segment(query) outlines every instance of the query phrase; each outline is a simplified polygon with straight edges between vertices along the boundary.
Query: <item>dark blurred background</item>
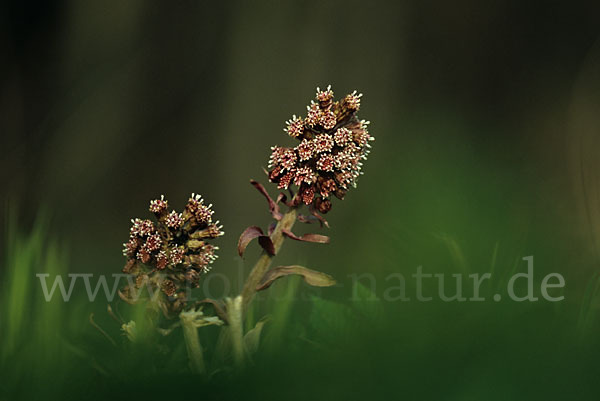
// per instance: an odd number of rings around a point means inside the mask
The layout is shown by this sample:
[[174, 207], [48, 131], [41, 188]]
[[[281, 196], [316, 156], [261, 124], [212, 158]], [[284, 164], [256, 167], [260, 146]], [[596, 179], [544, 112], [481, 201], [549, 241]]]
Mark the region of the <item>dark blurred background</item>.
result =
[[[201, 1], [41, 2], [4, 1], [0, 7], [0, 112], [2, 197], [18, 205], [24, 225], [32, 221], [41, 205], [52, 211], [53, 231], [70, 245], [71, 265], [81, 270], [113, 272], [123, 263], [120, 251], [131, 217], [146, 217], [148, 200], [164, 193], [174, 207], [182, 207], [190, 192], [200, 192], [213, 205], [229, 236], [222, 240], [220, 270], [233, 269], [237, 234], [250, 224], [266, 225], [269, 219], [261, 197], [248, 184], [249, 178], [262, 178], [271, 145], [292, 143], [281, 130], [290, 114], [302, 114], [316, 87], [332, 84], [338, 97], [357, 88], [364, 96], [360, 116], [371, 121], [376, 143], [357, 190], [335, 206], [330, 216], [332, 247], [312, 250], [309, 258], [342, 274], [370, 270], [384, 273], [427, 263], [430, 252], [439, 251], [439, 264], [450, 258], [434, 244], [444, 237], [459, 245], [474, 267], [484, 271], [496, 244], [509, 260], [537, 252], [548, 270], [559, 270], [573, 280], [571, 288], [577, 293], [595, 268], [600, 211], [600, 176], [597, 155], [599, 140], [600, 3], [596, 2], [463, 1], [454, 2], [396, 1], [205, 2]], [[294, 245], [290, 253], [307, 249]]]
[[[238, 235], [249, 225], [267, 226], [270, 218], [263, 198], [247, 183], [251, 177], [263, 181], [270, 146], [294, 143], [282, 130], [292, 114], [302, 114], [317, 88], [331, 84], [338, 97], [356, 89], [364, 94], [359, 116], [370, 121], [376, 140], [357, 187], [327, 215], [332, 243], [326, 246], [287, 242], [276, 263], [298, 263], [332, 274], [342, 285], [318, 292], [326, 301], [295, 303], [293, 319], [274, 319], [271, 339], [285, 330], [293, 341], [285, 343], [246, 378], [264, 400], [264, 382], [297, 399], [313, 397], [312, 390], [352, 400], [359, 384], [363, 398], [396, 394], [422, 399], [485, 400], [530, 399], [597, 399], [600, 296], [600, 160], [600, 2], [594, 1], [268, 1], [130, 1], [2, 1], [0, 8], [0, 202], [10, 208], [0, 218], [18, 215], [21, 230], [30, 230], [41, 210], [51, 217], [50, 233], [69, 258], [64, 264], [73, 272], [116, 273], [124, 265], [120, 244], [127, 239], [130, 217], [148, 217], [148, 201], [164, 194], [174, 208], [182, 208], [190, 193], [202, 193], [226, 228], [214, 270], [239, 281], [238, 269], [248, 270], [259, 251], [252, 245], [243, 264], [234, 256]], [[90, 310], [115, 338], [126, 341], [100, 301], [89, 305], [81, 288], [76, 291], [79, 302], [48, 304], [42, 301], [37, 282], [30, 286], [42, 307], [36, 312], [9, 300], [29, 297], [13, 283], [22, 267], [15, 265], [7, 283], [9, 318], [34, 328], [40, 339], [35, 345], [13, 325], [12, 340], [21, 339], [20, 357], [6, 359], [6, 371], [19, 378], [0, 383], [0, 396], [6, 388], [37, 391], [25, 378], [36, 358], [46, 351], [50, 357], [39, 373], [64, 401], [63, 383], [76, 383], [82, 394], [94, 387], [111, 394], [110, 377], [97, 366], [132, 366], [127, 374], [110, 376], [133, 392], [140, 383], [119, 382], [141, 366], [150, 366], [111, 346], [89, 323]], [[385, 317], [373, 325], [342, 317], [351, 293], [351, 274], [373, 273], [374, 281], [364, 281], [380, 297], [387, 286], [386, 275], [399, 272], [408, 278], [419, 265], [428, 273], [495, 273], [483, 296], [502, 290], [510, 274], [526, 270], [522, 257], [534, 255], [536, 290], [545, 273], [558, 272], [565, 277], [564, 302], [501, 303], [385, 302]], [[7, 258], [43, 272], [60, 258], [41, 263], [27, 257], [28, 247], [11, 252]], [[171, 388], [150, 376], [145, 390], [172, 398]], [[36, 321], [45, 319], [61, 335], [56, 344]], [[184, 370], [185, 352], [180, 343], [174, 361]], [[286, 302], [275, 302], [275, 315], [286, 316]], [[70, 359], [58, 360], [51, 351], [62, 347]], [[224, 392], [244, 389], [224, 381]], [[297, 226], [297, 233], [320, 228]], [[302, 295], [313, 290], [302, 285]]]

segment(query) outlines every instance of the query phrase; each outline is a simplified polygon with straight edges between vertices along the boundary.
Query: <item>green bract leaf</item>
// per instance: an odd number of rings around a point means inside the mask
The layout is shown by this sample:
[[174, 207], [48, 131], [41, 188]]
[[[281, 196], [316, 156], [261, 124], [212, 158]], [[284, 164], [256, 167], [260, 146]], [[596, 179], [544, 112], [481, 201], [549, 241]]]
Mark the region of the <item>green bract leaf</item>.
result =
[[329, 237], [323, 235], [315, 234], [305, 234], [301, 237], [299, 237], [289, 230], [285, 229], [282, 229], [282, 233], [288, 237], [290, 238], [298, 241], [311, 242], [327, 244], [330, 240]]
[[256, 287], [257, 291], [263, 290], [271, 286], [274, 281], [281, 277], [289, 275], [298, 275], [302, 276], [307, 284], [319, 287], [326, 287], [335, 285], [336, 281], [330, 275], [303, 267], [298, 265], [293, 265], [289, 266], [279, 266], [268, 271], [263, 277], [262, 282]]

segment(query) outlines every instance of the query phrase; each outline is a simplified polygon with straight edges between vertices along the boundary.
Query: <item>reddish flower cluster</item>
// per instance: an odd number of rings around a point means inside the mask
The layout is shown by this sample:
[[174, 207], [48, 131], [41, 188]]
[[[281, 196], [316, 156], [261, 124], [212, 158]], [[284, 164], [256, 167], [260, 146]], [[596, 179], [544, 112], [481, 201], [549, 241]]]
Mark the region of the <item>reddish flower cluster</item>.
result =
[[124, 243], [123, 255], [129, 258], [123, 272], [136, 274], [136, 286], [141, 286], [147, 279], [162, 290], [167, 296], [176, 297], [178, 292], [183, 290], [188, 285], [196, 288], [199, 284], [200, 275], [209, 271], [212, 263], [216, 258], [215, 252], [218, 248], [205, 241], [224, 235], [218, 222], [212, 222], [212, 205], [204, 205], [202, 198], [198, 195], [192, 194], [182, 213], [168, 210], [168, 202], [164, 197], [151, 201], [149, 209], [156, 217], [156, 223], [150, 220], [132, 219], [132, 225], [128, 242]]
[[293, 199], [298, 204], [302, 202], [313, 207], [321, 213], [326, 213], [331, 209], [330, 194], [342, 200], [350, 186], [355, 187], [357, 178], [361, 174], [362, 160], [366, 160], [370, 147], [369, 142], [375, 139], [367, 132], [368, 121], [358, 120], [356, 114], [360, 107], [361, 94], [351, 93], [339, 101], [333, 101], [333, 92], [330, 86], [323, 92], [317, 88], [316, 101], [311, 102], [305, 119], [295, 116], [287, 122], [287, 127], [283, 130], [301, 142], [295, 148], [281, 147], [277, 146], [273, 147], [269, 162], [269, 179], [281, 189], [287, 189], [293, 185], [298, 186], [298, 196]]

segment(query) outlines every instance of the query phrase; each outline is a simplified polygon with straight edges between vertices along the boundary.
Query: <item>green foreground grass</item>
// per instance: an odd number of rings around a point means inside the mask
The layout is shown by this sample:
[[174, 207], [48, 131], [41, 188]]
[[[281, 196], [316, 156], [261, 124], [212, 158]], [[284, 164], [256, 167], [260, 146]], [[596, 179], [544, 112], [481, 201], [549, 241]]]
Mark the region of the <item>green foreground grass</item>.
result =
[[[7, 219], [0, 285], [0, 400], [69, 399], [173, 399], [177, 397], [205, 399], [307, 399], [314, 397], [329, 399], [428, 399], [471, 400], [598, 399], [598, 326], [596, 320], [600, 280], [594, 276], [580, 302], [518, 304], [506, 302], [499, 303], [387, 302], [363, 285], [353, 286], [354, 299], [348, 299], [348, 288], [352, 283], [342, 280], [342, 286], [325, 291], [317, 291], [296, 280], [277, 282], [268, 294], [262, 296], [250, 315], [253, 321], [269, 316], [257, 355], [246, 372], [236, 373], [220, 368], [207, 381], [190, 373], [181, 333], [178, 329], [160, 340], [159, 347], [152, 343], [131, 344], [120, 329], [120, 324], [107, 313], [107, 302], [90, 302], [80, 293], [67, 303], [58, 297], [47, 303], [44, 298], [36, 273], [64, 274], [69, 271], [68, 248], [52, 239], [47, 218], [40, 217], [30, 232], [19, 230], [14, 214]], [[454, 239], [441, 236], [439, 242], [459, 269], [468, 270], [466, 253]], [[506, 269], [489, 287], [502, 286], [518, 262], [499, 265], [496, 247], [490, 256], [490, 270]], [[116, 314], [127, 321], [140, 314], [140, 310], [115, 300], [111, 305]], [[203, 344], [213, 344], [218, 334], [217, 326], [199, 330]], [[207, 349], [207, 360], [211, 360], [213, 350]]]

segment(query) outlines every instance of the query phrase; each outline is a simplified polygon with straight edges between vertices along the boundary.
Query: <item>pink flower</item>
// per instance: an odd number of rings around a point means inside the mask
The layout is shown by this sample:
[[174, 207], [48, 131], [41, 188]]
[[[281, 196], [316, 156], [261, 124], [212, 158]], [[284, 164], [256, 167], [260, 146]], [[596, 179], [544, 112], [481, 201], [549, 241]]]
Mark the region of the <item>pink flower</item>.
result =
[[174, 265], [177, 265], [183, 262], [183, 259], [185, 255], [185, 251], [182, 247], [179, 247], [171, 249], [170, 256], [171, 263]]
[[157, 269], [162, 270], [169, 264], [169, 259], [165, 251], [160, 251], [157, 256], [156, 259], [156, 265]]
[[164, 194], [163, 196], [162, 194], [160, 199], [151, 200], [149, 210], [154, 213], [156, 214], [160, 214], [167, 210], [168, 206], [168, 202], [164, 199]]
[[283, 170], [288, 170], [292, 168], [296, 165], [297, 159], [296, 153], [294, 149], [281, 147], [274, 147], [270, 160], [269, 166], [279, 166]]
[[304, 123], [302, 119], [297, 117], [293, 115], [292, 119], [288, 120], [287, 123], [287, 127], [283, 130], [286, 132], [292, 137], [296, 138], [300, 136], [304, 131]]
[[150, 252], [142, 248], [137, 254], [137, 258], [143, 263], [145, 264], [149, 262], [151, 257]]
[[335, 162], [334, 161], [334, 157], [330, 154], [326, 154], [322, 156], [321, 156], [316, 165], [319, 170], [332, 172], [334, 169]]
[[123, 251], [123, 255], [129, 257], [133, 257], [136, 253], [139, 246], [139, 240], [136, 238], [131, 238], [129, 241], [123, 244], [124, 248]]
[[302, 183], [311, 184], [315, 181], [315, 175], [314, 171], [310, 168], [306, 166], [299, 168], [296, 172], [295, 178], [294, 179], [294, 183], [297, 185], [301, 185]]
[[204, 223], [209, 223], [212, 217], [213, 211], [211, 210], [212, 204], [206, 206], [203, 204], [203, 200], [200, 195], [195, 195], [193, 192], [192, 195], [188, 200], [186, 208], [199, 222]]
[[327, 109], [327, 111], [322, 111], [320, 118], [320, 123], [325, 129], [329, 130], [334, 128], [337, 122], [335, 113]]
[[331, 85], [328, 85], [327, 89], [323, 91], [322, 91], [317, 86], [317, 92], [316, 97], [319, 102], [325, 102], [331, 100], [333, 97], [333, 92], [331, 89]]
[[331, 135], [325, 134], [321, 134], [316, 136], [314, 140], [314, 148], [316, 153], [328, 152], [331, 151], [331, 150], [334, 145], [334, 141]]
[[182, 214], [175, 211], [171, 211], [168, 215], [165, 221], [165, 223], [168, 227], [172, 229], [176, 229], [180, 228], [183, 223], [183, 221]]
[[343, 102], [346, 107], [351, 110], [358, 111], [360, 107], [360, 99], [362, 96], [362, 94], [357, 94], [355, 89], [354, 93], [349, 94], [345, 97]]
[[336, 183], [334, 179], [327, 179], [322, 182], [320, 186], [320, 194], [323, 198], [327, 198], [330, 194], [336, 191], [337, 187]]
[[301, 194], [302, 198], [302, 201], [307, 205], [311, 204], [313, 201], [315, 193], [315, 188], [311, 186], [304, 189]]
[[310, 159], [315, 152], [315, 145], [313, 141], [307, 139], [303, 139], [301, 143], [296, 147], [297, 152], [298, 152], [300, 162], [301, 161], [305, 161]]
[[146, 241], [144, 245], [144, 249], [150, 252], [156, 251], [157, 250], [161, 248], [162, 242], [161, 238], [159, 234], [154, 234], [150, 236], [149, 236]]
[[155, 232], [155, 227], [153, 222], [149, 220], [142, 220], [139, 224], [139, 228], [138, 235], [141, 236], [147, 236]]
[[340, 128], [335, 132], [334, 137], [335, 143], [340, 146], [344, 146], [353, 140], [351, 131], [346, 128]]
[[309, 106], [307, 106], [308, 113], [305, 121], [307, 125], [312, 126], [313, 126], [319, 123], [320, 121], [321, 116], [321, 112], [319, 108], [319, 104], [313, 103]]
[[292, 181], [295, 176], [295, 172], [294, 171], [290, 171], [282, 177], [279, 181], [278, 188], [281, 189], [288, 189], [288, 188]]

